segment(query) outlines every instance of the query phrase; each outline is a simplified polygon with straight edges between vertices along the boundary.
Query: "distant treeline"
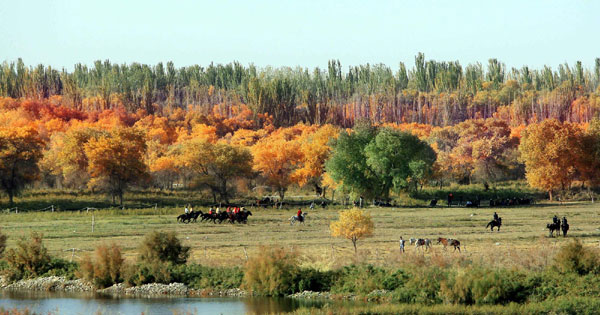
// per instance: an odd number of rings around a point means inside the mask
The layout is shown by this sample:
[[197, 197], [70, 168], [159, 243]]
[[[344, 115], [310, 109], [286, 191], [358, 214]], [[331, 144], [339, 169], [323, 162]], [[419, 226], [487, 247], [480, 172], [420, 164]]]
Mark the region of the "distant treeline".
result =
[[585, 69], [580, 61], [571, 66], [565, 63], [554, 69], [546, 66], [542, 69], [531, 69], [527, 66], [509, 69], [497, 59], [490, 59], [486, 66], [479, 63], [462, 66], [458, 61], [446, 62], [427, 60], [421, 52], [415, 58], [415, 65], [409, 69], [401, 62], [396, 70], [382, 64], [351, 66], [344, 70], [338, 60], [329, 61], [327, 69], [292, 68], [288, 67], [259, 69], [253, 65], [244, 66], [237, 62], [213, 65], [176, 68], [172, 62], [153, 66], [136, 63], [119, 65], [107, 61], [96, 61], [92, 67], [77, 63], [73, 71], [59, 70], [44, 65], [26, 66], [22, 60], [0, 63], [0, 96], [15, 98], [49, 98], [56, 95], [63, 95], [63, 103], [78, 110], [91, 111], [120, 108], [133, 112], [143, 110], [149, 114], [191, 106], [209, 113], [217, 105], [223, 108], [245, 104], [256, 114], [272, 114], [274, 126], [291, 126], [299, 122], [321, 124], [329, 123], [345, 127], [353, 126], [355, 121], [365, 119], [377, 123], [419, 123], [441, 126], [452, 125], [468, 119], [496, 117], [505, 120], [514, 126], [551, 118], [571, 122], [587, 122], [600, 112], [600, 58], [596, 59], [593, 69]]

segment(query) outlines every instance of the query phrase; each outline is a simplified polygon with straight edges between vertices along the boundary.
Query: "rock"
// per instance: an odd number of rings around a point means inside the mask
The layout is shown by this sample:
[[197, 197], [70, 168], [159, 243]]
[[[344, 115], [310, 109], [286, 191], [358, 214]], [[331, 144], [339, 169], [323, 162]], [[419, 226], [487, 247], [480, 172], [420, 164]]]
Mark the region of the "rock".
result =
[[89, 292], [93, 290], [93, 286], [81, 279], [73, 280], [68, 280], [64, 277], [50, 276], [52, 277], [47, 277], [32, 279], [22, 280], [12, 283], [6, 283], [6, 279], [2, 279], [0, 287], [7, 290], [32, 291], [47, 291], [70, 292]]

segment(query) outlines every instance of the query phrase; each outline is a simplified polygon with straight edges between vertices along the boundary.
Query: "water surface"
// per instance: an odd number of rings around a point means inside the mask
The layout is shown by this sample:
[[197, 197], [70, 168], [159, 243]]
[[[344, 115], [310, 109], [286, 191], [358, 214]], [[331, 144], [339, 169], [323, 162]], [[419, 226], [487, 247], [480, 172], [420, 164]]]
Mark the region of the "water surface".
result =
[[232, 314], [264, 314], [286, 312], [290, 312], [300, 307], [321, 307], [327, 303], [334, 303], [326, 301], [309, 301], [284, 298], [143, 298], [117, 298], [89, 293], [30, 292], [0, 291], [0, 308], [9, 309], [27, 309], [32, 312], [46, 314], [143, 314]]

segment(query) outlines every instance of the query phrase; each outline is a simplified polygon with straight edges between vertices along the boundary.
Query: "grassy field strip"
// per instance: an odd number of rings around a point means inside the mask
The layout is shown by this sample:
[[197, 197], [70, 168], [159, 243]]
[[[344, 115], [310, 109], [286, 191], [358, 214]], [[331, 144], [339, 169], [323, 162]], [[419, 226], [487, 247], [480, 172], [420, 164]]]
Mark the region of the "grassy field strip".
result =
[[[127, 257], [134, 258], [140, 239], [147, 233], [154, 230], [174, 230], [192, 249], [191, 260], [214, 265], [233, 265], [245, 262], [244, 247], [250, 256], [256, 254], [260, 245], [275, 245], [288, 246], [301, 251], [308, 261], [326, 266], [334, 265], [355, 258], [349, 241], [329, 237], [329, 223], [337, 218], [337, 209], [318, 209], [310, 212], [305, 225], [290, 226], [288, 219], [296, 210], [250, 209], [253, 213], [249, 225], [241, 225], [202, 223], [182, 224], [176, 223], [175, 217], [181, 210], [173, 208], [160, 209], [130, 210], [102, 210], [91, 212], [55, 212], [8, 214], [0, 214], [0, 226], [9, 236], [9, 247], [19, 238], [33, 231], [43, 232], [45, 243], [52, 254], [67, 258], [71, 255], [64, 250], [71, 248], [90, 251], [103, 242], [116, 242], [124, 248]], [[375, 263], [385, 263], [403, 258], [398, 254], [398, 238], [425, 237], [434, 240], [434, 249], [428, 255], [443, 253], [440, 245], [435, 245], [438, 236], [460, 239], [466, 252], [462, 255], [471, 259], [493, 259], [490, 254], [506, 259], [516, 255], [523, 260], [528, 251], [552, 248], [566, 240], [546, 238], [548, 232], [545, 228], [554, 214], [568, 217], [571, 228], [568, 235], [579, 238], [591, 246], [597, 246], [600, 239], [600, 222], [597, 204], [577, 204], [551, 205], [544, 204], [530, 207], [504, 208], [392, 208], [368, 208], [375, 222], [375, 236], [359, 241], [360, 259]], [[491, 232], [484, 227], [490, 220], [495, 209], [503, 219], [503, 225], [500, 232]], [[92, 214], [95, 222], [94, 233], [91, 232]], [[407, 252], [414, 254], [414, 248], [407, 246]], [[444, 255], [457, 255], [449, 252]]]

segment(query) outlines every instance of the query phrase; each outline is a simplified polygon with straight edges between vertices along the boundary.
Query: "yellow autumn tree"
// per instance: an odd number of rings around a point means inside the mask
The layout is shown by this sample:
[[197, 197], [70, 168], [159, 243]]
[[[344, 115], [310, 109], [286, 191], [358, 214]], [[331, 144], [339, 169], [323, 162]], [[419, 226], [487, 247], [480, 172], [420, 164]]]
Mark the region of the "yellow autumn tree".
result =
[[299, 167], [303, 155], [300, 149], [300, 143], [294, 139], [291, 139], [278, 133], [269, 136], [261, 140], [251, 148], [254, 159], [253, 166], [255, 171], [259, 172], [267, 185], [272, 186], [278, 193], [282, 203], [286, 192], [289, 186], [296, 181], [294, 173]]
[[344, 210], [339, 213], [339, 220], [335, 221], [330, 224], [330, 229], [332, 237], [341, 237], [351, 241], [355, 250], [355, 255], [357, 252], [357, 241], [362, 238], [373, 236], [374, 224], [372, 221], [371, 216], [362, 210], [354, 208], [355, 209]]
[[533, 187], [542, 189], [548, 192], [550, 200], [553, 200], [553, 191], [567, 189], [574, 179], [577, 172], [576, 167], [578, 159], [582, 157], [581, 137], [582, 133], [578, 126], [568, 123], [562, 123], [556, 120], [552, 119], [535, 124], [530, 125], [523, 131], [519, 150], [521, 154], [521, 158], [525, 165], [526, 177], [529, 184]]
[[325, 162], [330, 156], [332, 149], [328, 144], [330, 140], [337, 138], [339, 133], [339, 129], [331, 125], [324, 125], [314, 132], [307, 132], [299, 138], [300, 148], [302, 154], [302, 158], [300, 162], [300, 167], [294, 172], [294, 176], [297, 182], [300, 186], [304, 186], [309, 183], [314, 184], [318, 193], [324, 195], [325, 191], [319, 186], [321, 184], [324, 171]]
[[27, 184], [37, 179], [39, 172], [38, 161], [43, 157], [42, 150], [44, 143], [39, 137], [37, 131], [30, 127], [11, 128], [3, 127], [0, 130], [0, 188], [8, 195], [10, 204], [13, 204], [13, 197]]
[[217, 200], [217, 193], [223, 202], [229, 203], [229, 199], [231, 195], [231, 183], [238, 178], [248, 178], [252, 176], [252, 156], [249, 150], [243, 147], [231, 145], [223, 142], [211, 143], [202, 138], [188, 140], [182, 144], [180, 159], [181, 164], [191, 175], [195, 182], [196, 186], [210, 188], [215, 203]]
[[143, 179], [147, 176], [147, 167], [144, 162], [143, 158], [146, 151], [145, 137], [144, 133], [134, 128], [117, 127], [109, 133], [102, 135], [97, 138], [91, 138], [84, 146], [84, 151], [88, 161], [88, 171], [91, 178], [89, 184], [90, 188], [95, 188], [108, 191], [112, 195], [114, 204], [115, 196], [119, 197], [120, 205], [123, 205], [123, 195], [128, 186]]

